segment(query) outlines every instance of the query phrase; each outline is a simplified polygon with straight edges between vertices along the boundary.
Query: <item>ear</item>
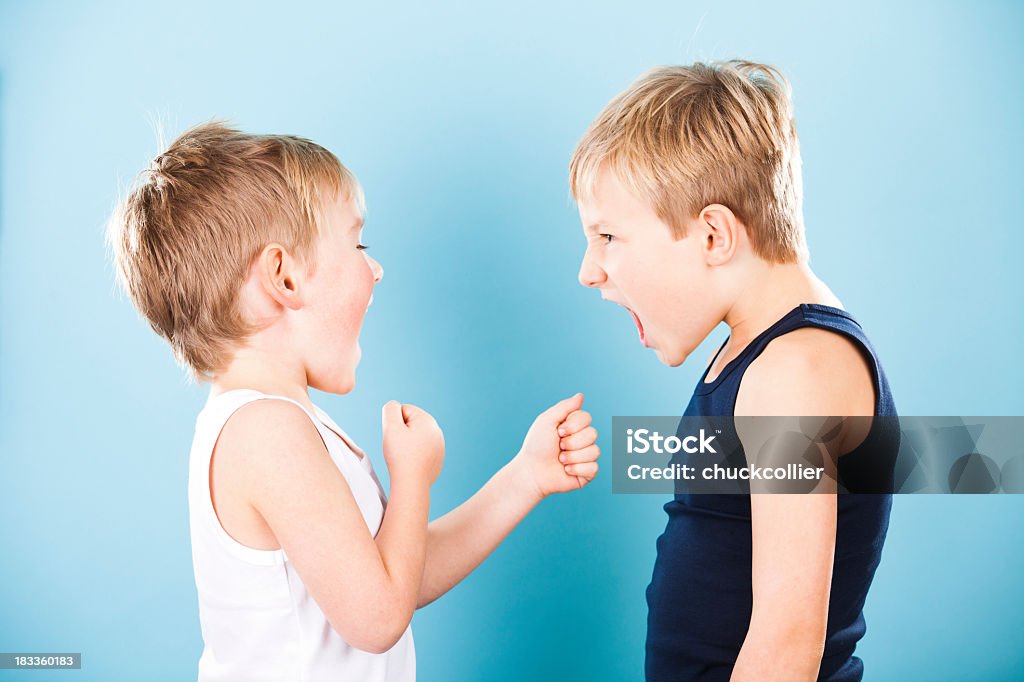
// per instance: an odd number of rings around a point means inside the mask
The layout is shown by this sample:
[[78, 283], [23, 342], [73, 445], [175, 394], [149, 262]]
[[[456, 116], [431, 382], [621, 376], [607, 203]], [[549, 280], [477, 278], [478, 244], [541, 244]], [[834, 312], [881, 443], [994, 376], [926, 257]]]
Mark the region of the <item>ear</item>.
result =
[[726, 206], [719, 204], [712, 204], [705, 207], [698, 216], [699, 227], [702, 231], [703, 247], [707, 265], [723, 265], [732, 259], [738, 247], [742, 224], [735, 214]]
[[279, 243], [271, 243], [266, 246], [257, 257], [256, 272], [261, 289], [283, 307], [293, 310], [297, 310], [303, 307], [304, 282], [305, 270], [301, 262], [295, 258]]

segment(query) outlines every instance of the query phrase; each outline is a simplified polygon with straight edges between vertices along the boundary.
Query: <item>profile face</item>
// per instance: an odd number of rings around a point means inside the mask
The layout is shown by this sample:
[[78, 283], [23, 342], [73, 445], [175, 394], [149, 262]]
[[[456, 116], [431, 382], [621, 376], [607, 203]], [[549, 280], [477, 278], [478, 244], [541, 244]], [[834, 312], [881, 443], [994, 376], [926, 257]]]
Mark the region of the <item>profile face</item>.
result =
[[372, 299], [373, 288], [383, 278], [383, 268], [361, 246], [363, 219], [352, 197], [340, 196], [323, 209], [322, 232], [317, 244], [317, 261], [314, 273], [308, 280], [311, 340], [308, 384], [314, 388], [335, 393], [349, 393], [355, 386], [355, 369], [362, 355], [358, 339], [365, 316]]
[[702, 251], [702, 239], [696, 219], [683, 239], [675, 239], [669, 226], [661, 220], [651, 206], [633, 195], [610, 169], [602, 166], [597, 175], [591, 196], [577, 202], [587, 246], [579, 272], [579, 281], [584, 286], [600, 290], [602, 298], [623, 306], [632, 316], [641, 344], [655, 351], [660, 361], [670, 366], [680, 365], [715, 327], [715, 306], [709, 280], [710, 272]]

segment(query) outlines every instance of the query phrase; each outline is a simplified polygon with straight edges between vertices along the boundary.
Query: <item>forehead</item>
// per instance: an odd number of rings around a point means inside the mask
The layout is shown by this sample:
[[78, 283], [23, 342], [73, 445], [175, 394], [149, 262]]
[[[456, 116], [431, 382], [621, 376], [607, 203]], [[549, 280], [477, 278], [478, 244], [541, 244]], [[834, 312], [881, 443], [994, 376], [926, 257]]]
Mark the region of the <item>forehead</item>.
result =
[[333, 201], [328, 202], [323, 211], [328, 227], [335, 231], [361, 227], [363, 223], [363, 217], [358, 207], [356, 199], [353, 195], [340, 192]]
[[603, 225], [627, 223], [654, 216], [653, 208], [632, 193], [611, 169], [603, 165], [596, 173], [592, 186], [586, 196], [581, 196], [577, 203], [584, 229], [595, 228]]

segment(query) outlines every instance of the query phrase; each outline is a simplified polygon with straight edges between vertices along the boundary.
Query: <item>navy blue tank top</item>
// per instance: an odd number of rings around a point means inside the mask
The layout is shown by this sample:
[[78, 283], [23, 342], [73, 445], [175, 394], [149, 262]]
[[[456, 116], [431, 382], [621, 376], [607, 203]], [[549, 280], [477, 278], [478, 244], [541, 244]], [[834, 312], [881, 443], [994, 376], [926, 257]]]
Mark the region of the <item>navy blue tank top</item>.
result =
[[[752, 610], [751, 516], [749, 495], [679, 494], [664, 507], [668, 515], [667, 527], [657, 542], [657, 557], [646, 597], [649, 609], [645, 667], [648, 682], [728, 680], [746, 634]], [[838, 495], [836, 543], [825, 646], [818, 679], [833, 682], [862, 680], [864, 666], [853, 650], [865, 631], [863, 605], [879, 561], [887, 529], [892, 500], [891, 494], [849, 494]], [[732, 416], [743, 373], [773, 339], [801, 327], [815, 327], [841, 333], [855, 342], [872, 368], [876, 399], [875, 416], [896, 416], [896, 408], [880, 361], [858, 322], [847, 311], [820, 304], [800, 304], [750, 342], [711, 382], [704, 383], [714, 359], [702, 375], [685, 411], [685, 416]], [[895, 419], [874, 420], [863, 443], [840, 459], [840, 475], [856, 479], [861, 464], [869, 468], [880, 459], [894, 459], [899, 448], [900, 432]]]

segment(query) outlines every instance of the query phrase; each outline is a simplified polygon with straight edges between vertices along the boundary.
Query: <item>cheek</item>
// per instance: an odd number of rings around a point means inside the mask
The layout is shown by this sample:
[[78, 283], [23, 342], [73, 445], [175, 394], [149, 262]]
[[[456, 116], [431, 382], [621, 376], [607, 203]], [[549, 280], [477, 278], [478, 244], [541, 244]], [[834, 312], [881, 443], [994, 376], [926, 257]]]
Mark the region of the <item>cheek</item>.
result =
[[373, 287], [373, 276], [372, 271], [364, 258], [360, 257], [358, 261], [354, 262], [350, 267], [351, 277], [347, 278], [344, 295], [345, 303], [344, 319], [347, 327], [353, 330], [358, 330], [366, 314]]
[[674, 286], [669, 286], [670, 264], [656, 257], [622, 258], [614, 263], [610, 263], [607, 270], [609, 280], [623, 295], [634, 309], [639, 313], [656, 319], [663, 316], [665, 310], [672, 305], [675, 294]]
[[711, 303], [708, 299], [702, 269], [683, 248], [660, 248], [643, 260], [638, 259], [620, 272], [622, 292], [636, 305], [637, 312], [646, 316], [653, 333], [680, 352], [685, 348], [688, 353], [702, 340], [707, 331], [706, 320]]

